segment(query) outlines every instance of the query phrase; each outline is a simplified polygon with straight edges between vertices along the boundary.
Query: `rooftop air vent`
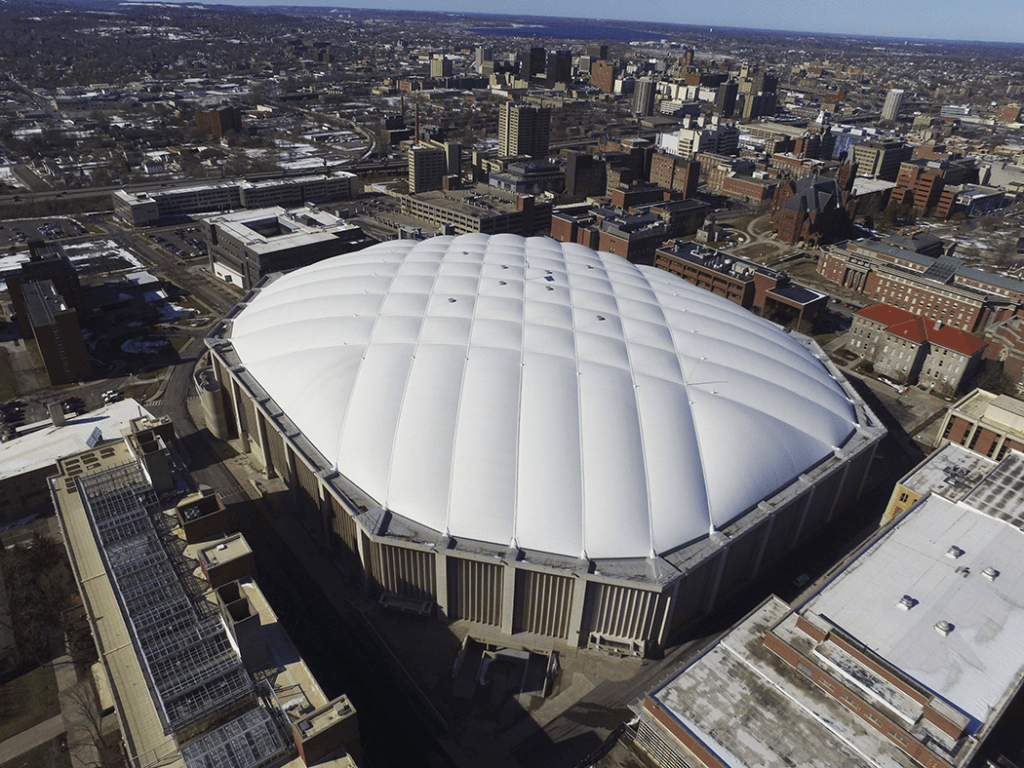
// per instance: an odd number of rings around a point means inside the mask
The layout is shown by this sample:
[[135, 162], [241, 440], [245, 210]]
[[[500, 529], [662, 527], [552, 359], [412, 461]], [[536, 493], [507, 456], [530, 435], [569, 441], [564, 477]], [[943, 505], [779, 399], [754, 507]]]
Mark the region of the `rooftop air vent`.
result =
[[999, 576], [1000, 572], [992, 567], [988, 566], [983, 569], [982, 572], [983, 577], [990, 581], [993, 581]]
[[964, 554], [964, 550], [956, 545], [952, 545], [946, 552], [946, 557], [952, 559], [956, 559], [960, 557]]
[[918, 604], [918, 600], [908, 595], [904, 595], [898, 602], [896, 607], [906, 611], [908, 611]]
[[949, 622], [944, 620], [940, 620], [935, 624], [935, 628], [937, 632], [944, 636], [948, 636], [954, 629], [954, 625]]

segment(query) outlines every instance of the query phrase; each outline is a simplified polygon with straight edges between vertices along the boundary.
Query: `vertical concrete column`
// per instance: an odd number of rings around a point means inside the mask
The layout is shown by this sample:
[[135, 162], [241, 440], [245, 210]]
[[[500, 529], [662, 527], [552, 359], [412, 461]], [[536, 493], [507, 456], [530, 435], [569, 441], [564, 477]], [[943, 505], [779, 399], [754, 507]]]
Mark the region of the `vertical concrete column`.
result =
[[795, 530], [793, 536], [790, 548], [791, 549], [797, 546], [801, 539], [801, 535], [815, 495], [817, 485], [811, 485], [809, 490]]
[[249, 442], [249, 427], [244, 408], [241, 404], [240, 399], [242, 396], [238, 382], [232, 377], [230, 383], [231, 400], [242, 450], [243, 453], [249, 453], [251, 449]]
[[674, 582], [671, 589], [671, 593], [666, 596], [663, 592], [661, 599], [666, 601], [664, 608], [661, 625], [654, 640], [658, 647], [663, 647], [667, 641], [668, 630], [671, 625], [671, 619], [678, 596], [679, 591], [684, 577], [679, 577]]
[[[581, 569], [573, 574], [572, 586], [573, 590], [567, 634], [567, 643], [579, 648], [582, 642], [585, 646], [587, 638], [583, 637], [584, 633], [583, 622], [588, 580], [587, 581], [587, 571]], [[585, 566], [589, 571], [589, 563]]]
[[276, 476], [276, 472], [269, 454], [266, 421], [256, 408], [257, 423], [256, 435], [265, 472], [268, 479]]
[[724, 572], [726, 562], [729, 555], [729, 545], [724, 545], [718, 556], [718, 562], [716, 568], [716, 572], [711, 587], [708, 591], [703, 613], [708, 614], [713, 610], [717, 600], [721, 582]]
[[371, 548], [374, 544], [363, 531], [359, 530], [357, 534], [357, 540], [358, 554], [364, 575], [362, 581], [362, 591], [365, 597], [370, 591], [370, 585], [373, 578]]
[[776, 517], [776, 515], [771, 515], [762, 527], [760, 534], [761, 538], [760, 546], [754, 559], [750, 574], [751, 578], [756, 578], [760, 571], [765, 552], [766, 552], [773, 528]]
[[856, 497], [858, 499], [862, 496], [873, 465], [880, 441], [876, 441], [872, 446], [866, 468], [858, 486]]
[[437, 609], [437, 620], [442, 621], [447, 621], [449, 613], [448, 557], [446, 551], [448, 543], [447, 538], [443, 538], [434, 551], [435, 563], [435, 590]]
[[501, 629], [504, 634], [511, 635], [513, 631], [513, 621], [515, 605], [515, 583], [516, 571], [515, 558], [510, 556], [503, 567], [503, 587], [502, 606]]
[[332, 542], [331, 533], [331, 519], [330, 504], [324, 484], [324, 478], [322, 473], [317, 473], [317, 493], [321, 524], [326, 548], [330, 551]]
[[833, 499], [826, 517], [825, 522], [831, 521], [839, 503], [839, 499], [843, 496], [843, 492], [846, 487], [846, 485], [852, 460], [848, 460], [843, 466], [842, 475], [837, 491]]

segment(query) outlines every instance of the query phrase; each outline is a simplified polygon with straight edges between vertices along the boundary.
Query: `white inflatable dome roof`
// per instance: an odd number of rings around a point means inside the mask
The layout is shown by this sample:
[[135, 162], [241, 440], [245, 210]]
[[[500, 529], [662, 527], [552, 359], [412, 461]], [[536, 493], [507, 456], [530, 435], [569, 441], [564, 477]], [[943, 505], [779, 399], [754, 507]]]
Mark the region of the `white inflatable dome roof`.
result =
[[392, 512], [454, 537], [577, 557], [644, 558], [668, 552], [726, 525], [833, 452], [857, 428], [854, 407], [836, 380], [795, 338], [739, 307], [653, 267], [638, 267], [617, 256], [545, 238], [474, 235], [383, 243], [298, 270], [267, 285], [235, 319], [231, 337], [242, 363], [313, 444], [339, 471]]

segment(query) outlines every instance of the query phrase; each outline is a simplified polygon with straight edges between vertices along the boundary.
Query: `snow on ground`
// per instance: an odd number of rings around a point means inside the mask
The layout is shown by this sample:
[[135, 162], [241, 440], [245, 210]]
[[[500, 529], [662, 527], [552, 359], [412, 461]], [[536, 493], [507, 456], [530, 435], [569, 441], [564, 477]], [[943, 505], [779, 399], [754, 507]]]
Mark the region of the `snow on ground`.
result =
[[135, 255], [125, 249], [112, 240], [101, 240], [85, 243], [65, 245], [64, 248], [72, 262], [78, 266], [94, 259], [104, 258], [109, 259], [120, 259], [127, 263], [122, 269], [141, 269], [145, 268]]
[[13, 187], [21, 189], [26, 189], [25, 185], [23, 184], [13, 172], [13, 169], [8, 165], [0, 165], [0, 184], [4, 184]]
[[171, 343], [165, 338], [144, 337], [130, 339], [121, 344], [121, 350], [126, 353], [133, 354], [158, 354]]
[[182, 307], [174, 304], [171, 302], [164, 301], [153, 305], [159, 316], [161, 322], [167, 322], [176, 320], [182, 317], [186, 317], [192, 315], [195, 311], [194, 309]]
[[19, 269], [21, 264], [28, 261], [30, 256], [29, 252], [26, 250], [12, 254], [0, 256], [0, 274]]

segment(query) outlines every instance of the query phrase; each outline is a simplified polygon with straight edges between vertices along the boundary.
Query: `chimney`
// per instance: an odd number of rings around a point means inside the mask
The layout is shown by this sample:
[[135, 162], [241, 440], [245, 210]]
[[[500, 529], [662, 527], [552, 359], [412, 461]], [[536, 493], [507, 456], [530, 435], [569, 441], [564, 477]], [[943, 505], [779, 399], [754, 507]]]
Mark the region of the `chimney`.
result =
[[942, 321], [937, 319], [934, 326], [934, 330], [937, 331], [941, 329], [942, 325]]

